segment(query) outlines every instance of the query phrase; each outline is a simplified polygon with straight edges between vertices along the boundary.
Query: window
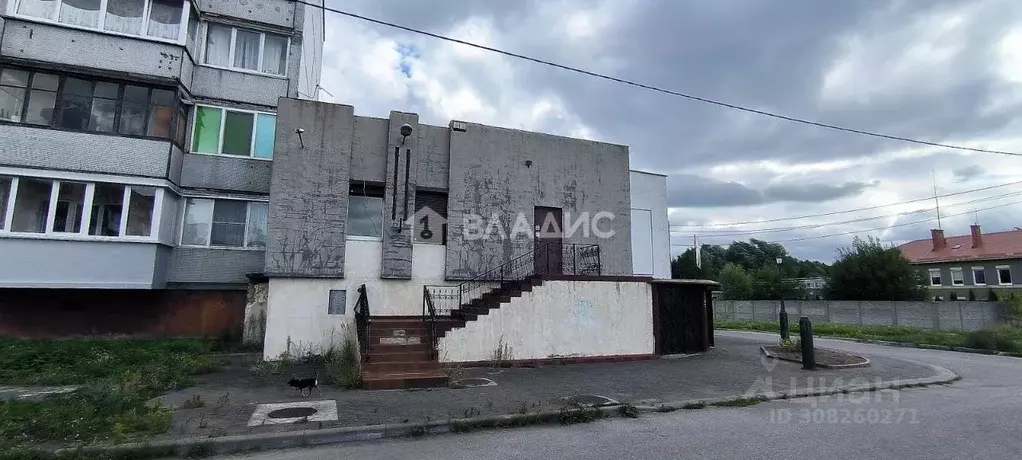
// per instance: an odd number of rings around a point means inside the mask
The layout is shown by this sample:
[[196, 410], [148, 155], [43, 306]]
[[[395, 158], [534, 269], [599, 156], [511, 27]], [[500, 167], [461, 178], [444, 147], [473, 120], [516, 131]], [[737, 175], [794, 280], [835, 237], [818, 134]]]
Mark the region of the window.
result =
[[61, 23], [78, 27], [102, 30], [123, 34], [145, 36], [174, 41], [181, 39], [182, 21], [185, 2], [178, 0], [21, 0], [16, 10], [17, 14]]
[[941, 286], [942, 282], [941, 281], [941, 275], [939, 269], [929, 269], [929, 273], [930, 283], [931, 286]]
[[186, 113], [182, 104], [178, 103], [174, 90], [153, 88], [94, 79], [89, 77], [65, 76], [14, 68], [2, 68], [0, 72], [0, 119], [10, 121], [49, 126], [72, 130], [106, 132], [170, 139], [183, 146]]
[[265, 159], [272, 159], [276, 117], [272, 114], [204, 106], [197, 106], [193, 131], [192, 152], [244, 156]]
[[964, 280], [963, 271], [961, 267], [955, 267], [950, 269], [952, 285], [959, 286], [964, 285]]
[[[41, 233], [72, 234], [84, 236], [116, 237], [131, 236], [151, 237], [156, 217], [156, 207], [161, 190], [153, 187], [127, 186], [118, 184], [92, 183], [30, 178], [1, 178], [0, 183], [0, 198], [7, 200], [0, 207], [0, 216], [11, 220], [9, 231], [19, 233]], [[10, 217], [2, 212], [13, 194], [14, 201]], [[124, 209], [128, 209], [125, 221]]]
[[345, 313], [346, 305], [346, 290], [329, 290], [328, 307], [328, 314], [335, 315], [342, 315]]
[[195, 7], [189, 7], [189, 15], [187, 29], [187, 34], [186, 45], [193, 55], [196, 55], [196, 46], [198, 38], [198, 27], [199, 23], [198, 14], [194, 8]]
[[189, 198], [186, 205], [181, 241], [181, 245], [248, 248], [265, 248], [266, 232], [266, 220], [268, 205], [264, 202], [252, 202], [237, 200]]
[[985, 275], [985, 271], [984, 267], [972, 267], [972, 273], [973, 277], [974, 285], [986, 285]]
[[442, 192], [416, 191], [415, 198], [415, 216], [413, 238], [414, 243], [441, 244], [446, 244], [447, 220], [447, 194]]
[[383, 186], [377, 185], [371, 185], [362, 182], [351, 184], [349, 192], [348, 215], [346, 230], [346, 234], [350, 236], [367, 237], [382, 239], [384, 192]]
[[1011, 272], [1010, 266], [1006, 265], [1001, 265], [996, 267], [998, 274], [998, 280], [1000, 285], [1013, 285], [1012, 281]]
[[204, 63], [208, 65], [246, 70], [276, 75], [285, 75], [286, 71], [288, 43], [289, 39], [285, 36], [228, 26], [220, 24], [210, 23], [207, 28], [207, 33], [204, 57]]

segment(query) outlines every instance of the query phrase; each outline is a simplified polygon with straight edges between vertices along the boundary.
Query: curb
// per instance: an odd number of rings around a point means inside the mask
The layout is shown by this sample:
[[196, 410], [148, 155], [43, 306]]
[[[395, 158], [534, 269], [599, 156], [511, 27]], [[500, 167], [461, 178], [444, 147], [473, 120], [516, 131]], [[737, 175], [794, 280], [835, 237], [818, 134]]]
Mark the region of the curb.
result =
[[[410, 424], [390, 424], [225, 436], [214, 438], [187, 438], [141, 443], [86, 447], [79, 449], [63, 449], [56, 451], [119, 452], [154, 450], [186, 455], [194, 449], [201, 449], [203, 453], [221, 455], [226, 454], [270, 450], [385, 439], [419, 437], [427, 435], [462, 432], [482, 429], [516, 427], [556, 422], [562, 413], [557, 410], [535, 413], [466, 418]], [[750, 401], [763, 402], [773, 400], [822, 396], [855, 392], [871, 392], [950, 383], [960, 379], [959, 375], [945, 368], [921, 363], [916, 363], [931, 368], [936, 375], [923, 378], [894, 380], [860, 385], [848, 385], [775, 392], [735, 395], [724, 397], [683, 400], [655, 405], [633, 406], [639, 413], [666, 412], [682, 409], [693, 409], [711, 406], [725, 406], [731, 403]], [[628, 404], [590, 408], [606, 416], [620, 415]]]
[[[816, 363], [816, 367], [827, 369], [841, 369], [866, 367], [870, 365], [871, 361], [865, 357], [857, 355], [852, 355], [846, 352], [841, 352], [843, 353], [863, 359], [864, 361], [860, 363], [840, 364], [832, 364], [834, 365], [826, 364]], [[791, 358], [783, 357], [767, 350], [766, 345], [760, 347], [761, 352], [767, 357], [784, 361], [798, 363], [802, 364], [802, 361]]]

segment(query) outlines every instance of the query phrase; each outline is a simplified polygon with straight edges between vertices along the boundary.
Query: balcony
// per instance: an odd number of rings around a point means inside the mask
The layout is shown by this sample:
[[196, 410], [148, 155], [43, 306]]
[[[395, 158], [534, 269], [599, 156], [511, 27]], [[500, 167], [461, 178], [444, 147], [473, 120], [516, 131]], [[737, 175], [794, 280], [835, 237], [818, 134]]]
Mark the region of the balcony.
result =
[[170, 140], [155, 140], [114, 135], [60, 130], [35, 126], [0, 123], [0, 139], [5, 139], [0, 151], [0, 164], [28, 167], [166, 178], [167, 168], [171, 144]]
[[159, 289], [164, 287], [167, 262], [169, 258], [170, 248], [156, 243], [139, 243], [61, 240], [26, 238], [0, 238], [0, 253], [4, 254], [4, 263], [0, 265], [0, 288], [78, 288], [101, 289]]

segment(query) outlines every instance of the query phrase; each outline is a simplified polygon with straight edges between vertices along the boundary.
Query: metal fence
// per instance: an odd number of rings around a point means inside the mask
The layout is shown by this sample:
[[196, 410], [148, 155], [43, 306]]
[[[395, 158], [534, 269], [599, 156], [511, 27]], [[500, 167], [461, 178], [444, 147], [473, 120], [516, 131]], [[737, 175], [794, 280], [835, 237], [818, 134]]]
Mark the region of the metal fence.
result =
[[[858, 326], [896, 326], [935, 330], [973, 331], [991, 325], [1004, 323], [1002, 310], [996, 302], [972, 301], [929, 302], [923, 301], [837, 301], [785, 300], [785, 306], [790, 318], [795, 321], [802, 316], [808, 316], [815, 323], [825, 323]], [[716, 320], [762, 322], [777, 322], [780, 305], [779, 301], [771, 300], [739, 301], [725, 300], [714, 300], [714, 315]]]

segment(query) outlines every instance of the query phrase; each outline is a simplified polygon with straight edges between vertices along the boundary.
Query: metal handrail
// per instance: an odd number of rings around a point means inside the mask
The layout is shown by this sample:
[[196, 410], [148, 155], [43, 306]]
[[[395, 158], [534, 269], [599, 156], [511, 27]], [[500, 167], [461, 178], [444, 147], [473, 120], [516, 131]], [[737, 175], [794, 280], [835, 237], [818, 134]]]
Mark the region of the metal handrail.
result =
[[428, 329], [430, 334], [431, 352], [432, 359], [438, 359], [438, 337], [436, 327], [436, 310], [433, 304], [430, 292], [428, 286], [424, 286], [423, 295], [423, 317], [424, 321], [428, 321]]
[[365, 363], [369, 361], [370, 345], [370, 312], [367, 297], [365, 284], [363, 284], [357, 289], [358, 297], [353, 311], [356, 322], [356, 332], [359, 343], [362, 359]]

